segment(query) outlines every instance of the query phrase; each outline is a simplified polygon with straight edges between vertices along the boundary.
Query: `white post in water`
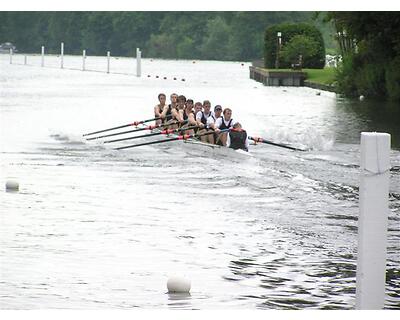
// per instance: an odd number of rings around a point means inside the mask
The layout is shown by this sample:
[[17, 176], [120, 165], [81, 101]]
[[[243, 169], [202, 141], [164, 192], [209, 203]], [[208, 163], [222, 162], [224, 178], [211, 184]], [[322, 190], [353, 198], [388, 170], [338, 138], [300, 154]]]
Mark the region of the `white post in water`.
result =
[[86, 54], [86, 50], [83, 50], [83, 54], [82, 67], [82, 71], [85, 71], [85, 66]]
[[141, 52], [139, 48], [136, 49], [136, 53], [137, 69], [137, 77], [141, 77]]
[[24, 58], [24, 65], [27, 65], [27, 55], [25, 55]]
[[356, 309], [383, 309], [385, 300], [386, 257], [387, 245], [388, 211], [389, 178], [390, 162], [390, 135], [386, 133], [364, 132], [361, 135], [361, 179], [359, 191], [359, 205], [360, 209], [358, 223], [358, 248], [356, 282]]
[[10, 57], [10, 64], [12, 64], [13, 50], [12, 48], [9, 49]]
[[45, 48], [43, 45], [41, 48], [41, 67], [44, 67], [44, 56]]
[[107, 73], [111, 72], [110, 71], [110, 51], [107, 51]]
[[64, 50], [64, 44], [62, 41], [61, 46], [61, 69], [63, 69], [63, 64]]

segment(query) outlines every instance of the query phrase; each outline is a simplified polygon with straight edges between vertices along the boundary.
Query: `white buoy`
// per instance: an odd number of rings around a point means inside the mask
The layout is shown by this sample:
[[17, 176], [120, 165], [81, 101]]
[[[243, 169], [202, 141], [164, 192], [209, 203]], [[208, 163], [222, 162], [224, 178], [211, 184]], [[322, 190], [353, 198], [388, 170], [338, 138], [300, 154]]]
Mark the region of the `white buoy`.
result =
[[6, 183], [6, 191], [19, 191], [19, 183], [17, 181], [13, 180], [8, 180]]
[[191, 284], [190, 280], [180, 276], [173, 276], [168, 279], [167, 284], [168, 292], [171, 293], [189, 293], [191, 288]]
[[363, 101], [365, 99], [364, 95], [360, 95], [359, 98], [360, 101]]

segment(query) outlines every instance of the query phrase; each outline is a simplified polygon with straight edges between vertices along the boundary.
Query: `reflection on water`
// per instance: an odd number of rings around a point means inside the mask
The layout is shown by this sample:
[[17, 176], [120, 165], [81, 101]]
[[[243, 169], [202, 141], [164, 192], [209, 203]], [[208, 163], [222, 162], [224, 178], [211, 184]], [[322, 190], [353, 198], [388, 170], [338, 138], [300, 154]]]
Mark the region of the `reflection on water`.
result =
[[[165, 76], [186, 75], [186, 81], [181, 83], [145, 78], [9, 65], [8, 61], [0, 57], [2, 90], [1, 124], [1, 182], [12, 178], [20, 182], [20, 191], [16, 193], [0, 192], [1, 207], [0, 244], [1, 250], [0, 309], [68, 308], [72, 309], [133, 308], [209, 309], [353, 309], [355, 301], [359, 167], [359, 133], [370, 129], [392, 133], [392, 144], [398, 147], [398, 111], [377, 103], [342, 100], [331, 93], [316, 94], [313, 89], [264, 87], [248, 78], [248, 70], [238, 63], [144, 60], [143, 67], [154, 72], [162, 70]], [[179, 92], [197, 100], [210, 99], [213, 103], [232, 107], [235, 119], [240, 119], [250, 134], [262, 136], [275, 141], [310, 148], [309, 152], [297, 152], [266, 145], [250, 145], [251, 157], [240, 157], [231, 150], [207, 152], [192, 145], [179, 142], [143, 147], [119, 152], [99, 141], [89, 142], [81, 138], [83, 133], [150, 117], [158, 92]], [[392, 150], [391, 157], [388, 250], [385, 308], [400, 309], [400, 250], [400, 173], [394, 168], [400, 165], [400, 151]], [[167, 294], [166, 282], [170, 273], [186, 275], [193, 283], [190, 295]], [[128, 67], [128, 60], [120, 59], [120, 68]], [[103, 62], [93, 59], [93, 69]], [[228, 68], [231, 76], [225, 77]]]
[[400, 107], [398, 103], [388, 101], [372, 100], [363, 100], [365, 101], [351, 100], [342, 98], [337, 101], [337, 120], [336, 125], [338, 126], [337, 135], [338, 141], [346, 143], [359, 143], [359, 133], [363, 131], [380, 132], [391, 133], [391, 142], [392, 148], [400, 149]]

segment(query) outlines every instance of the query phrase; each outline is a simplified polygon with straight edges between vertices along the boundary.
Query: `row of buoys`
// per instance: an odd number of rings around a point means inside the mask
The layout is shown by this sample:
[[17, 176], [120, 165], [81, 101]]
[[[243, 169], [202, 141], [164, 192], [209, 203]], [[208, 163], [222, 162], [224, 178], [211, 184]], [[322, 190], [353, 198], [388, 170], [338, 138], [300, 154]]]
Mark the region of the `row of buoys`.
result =
[[[160, 78], [161, 78], [160, 76], [156, 75], [155, 78], [159, 79]], [[165, 77], [162, 77], [165, 81], [166, 80], [169, 78]], [[173, 80], [179, 80], [175, 77], [173, 77]], [[182, 77], [181, 81], [185, 81], [184, 77], [183, 79]], [[152, 75], [147, 75], [148, 78], [152, 77], [150, 76]]]

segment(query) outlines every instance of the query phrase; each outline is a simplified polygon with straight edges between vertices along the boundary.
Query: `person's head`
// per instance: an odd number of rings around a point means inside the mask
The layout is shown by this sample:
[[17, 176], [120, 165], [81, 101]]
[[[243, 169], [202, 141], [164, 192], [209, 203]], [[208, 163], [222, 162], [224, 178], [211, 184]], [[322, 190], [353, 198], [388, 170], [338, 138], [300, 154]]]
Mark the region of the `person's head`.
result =
[[204, 100], [203, 105], [204, 112], [207, 114], [209, 113], [211, 108], [211, 104], [209, 100]]
[[186, 106], [191, 106], [189, 107], [193, 108], [193, 103], [194, 103], [192, 99], [187, 99], [186, 104]]
[[196, 115], [200, 110], [201, 112], [203, 107], [201, 102], [196, 102], [194, 106], [195, 111]]
[[233, 125], [233, 129], [242, 129], [242, 127], [240, 123], [238, 122], [237, 122]]
[[186, 113], [194, 111], [193, 110], [193, 100], [189, 99], [186, 102], [185, 106], [186, 112]]
[[158, 99], [161, 104], [164, 104], [166, 100], [166, 95], [164, 93], [160, 93], [158, 96]]
[[182, 109], [185, 107], [186, 97], [182, 95], [178, 96], [177, 103], [178, 101], [178, 106], [181, 110]]
[[222, 112], [222, 107], [220, 105], [216, 105], [214, 108], [214, 113], [217, 118], [219, 118], [221, 116]]
[[170, 97], [171, 103], [173, 103], [173, 104], [177, 103], [178, 95], [176, 93], [172, 93]]
[[225, 108], [223, 112], [224, 119], [226, 120], [230, 120], [232, 115], [232, 110], [229, 108]]

